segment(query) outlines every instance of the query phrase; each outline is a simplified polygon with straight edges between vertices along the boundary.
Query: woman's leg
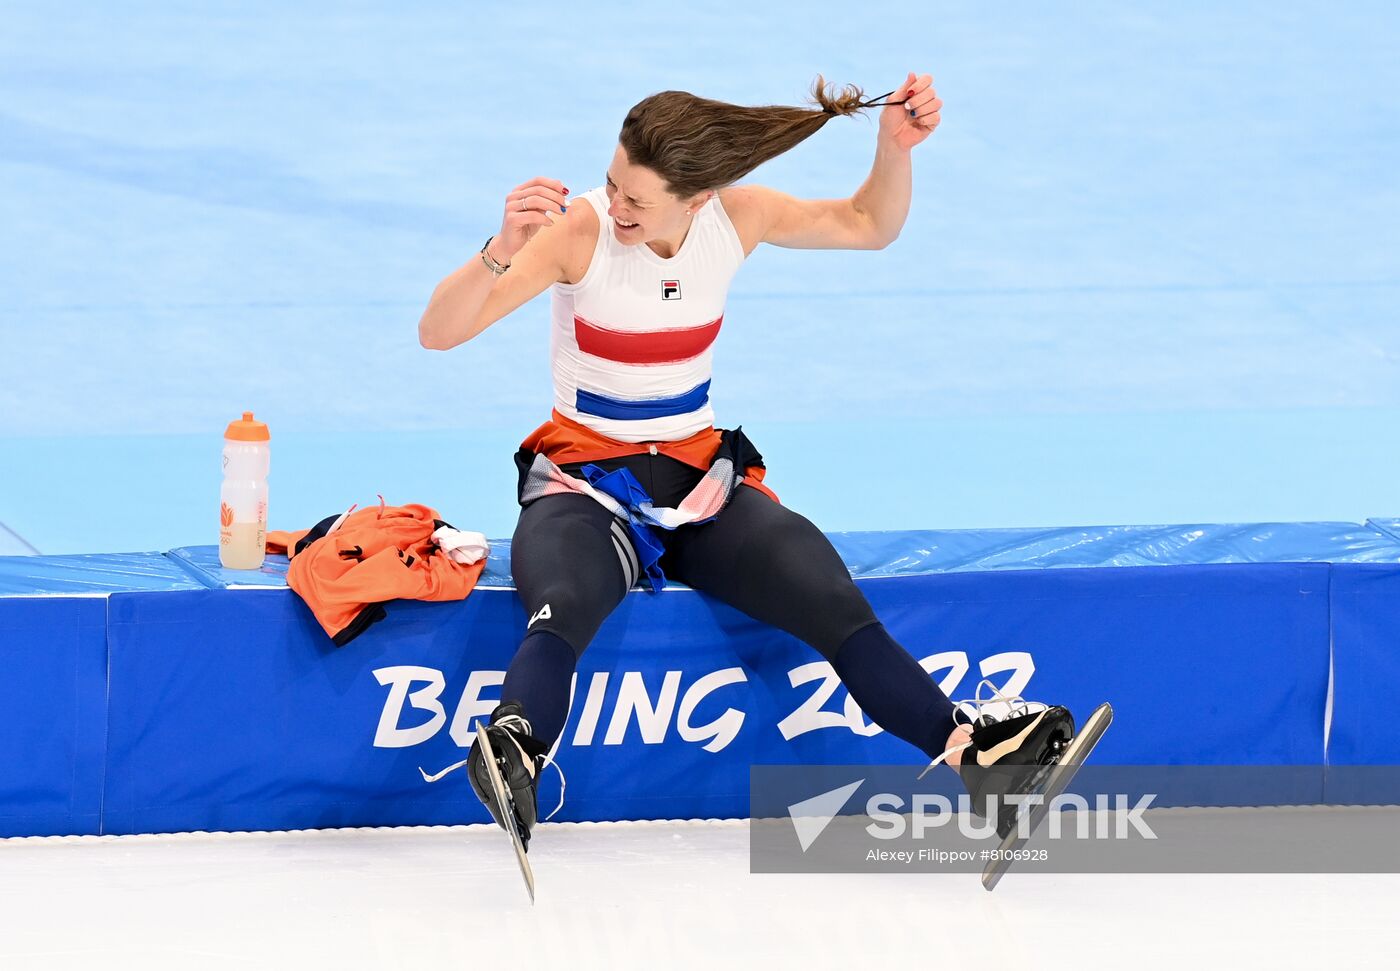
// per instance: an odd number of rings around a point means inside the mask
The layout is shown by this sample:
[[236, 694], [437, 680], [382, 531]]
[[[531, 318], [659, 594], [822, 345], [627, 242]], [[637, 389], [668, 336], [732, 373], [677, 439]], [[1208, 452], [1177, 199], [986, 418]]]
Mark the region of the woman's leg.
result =
[[943, 753], [953, 730], [953, 705], [915, 659], [888, 634], [825, 535], [812, 522], [747, 486], [740, 486], [723, 512], [712, 522], [677, 529], [668, 538], [668, 552], [662, 564], [668, 575], [807, 642], [828, 660], [863, 711], [883, 729], [917, 746], [932, 759]]
[[636, 560], [624, 528], [607, 509], [588, 496], [570, 493], [546, 496], [532, 502], [521, 511], [511, 546], [512, 575], [528, 616], [527, 633], [508, 668], [501, 692], [502, 702], [519, 701], [534, 737], [551, 747], [562, 730], [568, 714], [570, 684], [577, 660], [610, 612], [616, 607], [636, 579]]

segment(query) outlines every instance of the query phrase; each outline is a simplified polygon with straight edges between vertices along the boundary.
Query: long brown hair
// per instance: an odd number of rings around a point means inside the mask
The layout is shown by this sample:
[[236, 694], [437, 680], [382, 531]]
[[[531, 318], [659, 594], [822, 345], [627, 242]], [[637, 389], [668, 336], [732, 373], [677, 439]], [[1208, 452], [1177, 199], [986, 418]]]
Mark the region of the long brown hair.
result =
[[835, 93], [818, 75], [811, 96], [816, 108], [785, 106], [741, 106], [700, 97], [684, 91], [664, 91], [645, 98], [628, 112], [618, 139], [632, 164], [651, 168], [664, 179], [672, 195], [682, 198], [731, 184], [770, 159], [782, 154], [820, 130], [832, 116], [852, 114], [865, 108], [862, 89], [852, 84]]

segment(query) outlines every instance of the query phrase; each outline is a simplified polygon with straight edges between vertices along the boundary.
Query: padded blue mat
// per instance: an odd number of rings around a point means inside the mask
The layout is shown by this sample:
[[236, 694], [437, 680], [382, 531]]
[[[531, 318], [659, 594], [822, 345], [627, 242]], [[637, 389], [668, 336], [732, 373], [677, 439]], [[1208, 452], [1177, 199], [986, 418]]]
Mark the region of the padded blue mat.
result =
[[[829, 536], [855, 578], [1027, 569], [1160, 566], [1241, 563], [1400, 563], [1400, 521], [1373, 520], [1366, 526], [1348, 523], [1290, 523], [1115, 526], [1049, 529], [940, 530], [834, 533]], [[39, 557], [0, 557], [0, 595], [18, 595], [175, 589], [286, 586], [287, 557], [270, 554], [260, 571], [225, 571], [219, 562], [217, 545], [180, 547], [166, 554], [146, 553]], [[487, 587], [512, 585], [509, 539], [494, 540], [480, 584]]]

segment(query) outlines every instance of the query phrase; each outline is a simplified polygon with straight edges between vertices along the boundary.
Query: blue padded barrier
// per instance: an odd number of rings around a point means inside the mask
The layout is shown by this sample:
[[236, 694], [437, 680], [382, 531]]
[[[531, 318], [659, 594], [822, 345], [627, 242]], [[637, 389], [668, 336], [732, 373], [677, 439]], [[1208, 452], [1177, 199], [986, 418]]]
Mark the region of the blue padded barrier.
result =
[[[478, 589], [464, 603], [391, 603], [387, 619], [338, 651], [285, 583], [286, 558], [272, 557], [259, 573], [222, 571], [215, 546], [107, 559], [109, 599], [95, 599], [94, 558], [0, 558], [0, 590], [21, 587], [27, 565], [50, 598], [0, 597], [5, 649], [37, 674], [8, 698], [7, 714], [31, 781], [0, 796], [0, 822], [13, 832], [91, 832], [99, 815], [103, 833], [484, 821], [461, 771], [429, 786], [421, 777], [463, 759], [473, 719], [489, 712], [526, 620], [510, 584], [508, 543], [497, 541]], [[1325, 523], [833, 534], [832, 539], [885, 624], [956, 698], [969, 695], [982, 675], [1026, 697], [1064, 702], [1081, 715], [1104, 698], [1114, 701], [1119, 720], [1100, 750], [1103, 763], [1323, 765], [1324, 705], [1334, 633], [1338, 682], [1332, 740], [1363, 761], [1369, 736], [1350, 721], [1400, 678], [1384, 663], [1364, 685], [1351, 673], [1351, 657], [1382, 650], [1389, 577], [1400, 575], [1400, 538], [1370, 525]], [[675, 583], [659, 594], [632, 591], [584, 655], [558, 756], [570, 780], [561, 820], [744, 815], [750, 763], [917, 762], [922, 755], [869, 726], [826, 666], [809, 647]], [[46, 645], [52, 623], [24, 613], [34, 603], [88, 617], [83, 649], [67, 669]], [[1322, 777], [1304, 773], [1305, 796], [1322, 799]], [[551, 770], [540, 799], [547, 813], [558, 791]], [[74, 781], [63, 805], [55, 801], [68, 765]], [[49, 750], [32, 759], [29, 745], [45, 731]], [[67, 695], [76, 720], [52, 719]]]
[[111, 712], [106, 832], [277, 828], [383, 824], [413, 820], [424, 823], [462, 822], [472, 807], [459, 784], [425, 785], [415, 767], [420, 754], [376, 748], [373, 743], [386, 692], [374, 671], [433, 658], [460, 685], [479, 655], [463, 648], [468, 643], [502, 644], [517, 621], [513, 591], [479, 591], [463, 602], [440, 604], [405, 602], [392, 605], [389, 618], [343, 649], [336, 649], [300, 600], [286, 590], [210, 590], [166, 596], [114, 595], [110, 628], [112, 691], [124, 701]]
[[[871, 578], [933, 573], [1078, 567], [1163, 566], [1239, 563], [1316, 562], [1400, 563], [1400, 532], [1388, 533], [1381, 528], [1347, 523], [1209, 524], [1157, 526], [1116, 526], [1043, 529], [925, 530], [874, 532], [837, 532], [827, 534], [854, 576]], [[207, 586], [214, 588], [243, 585], [285, 585], [286, 557], [270, 556], [260, 572], [225, 570], [220, 566], [215, 545], [175, 548], [167, 555], [180, 561]], [[509, 540], [493, 540], [482, 585], [511, 585]]]
[[259, 570], [227, 570], [220, 564], [218, 546], [182, 547], [170, 551], [165, 556], [201, 586], [210, 589], [261, 587], [283, 588], [287, 586], [286, 576], [290, 563], [286, 556], [268, 555]]
[[1369, 519], [1367, 522], [1367, 527], [1378, 531], [1397, 540], [1400, 540], [1400, 519], [1390, 518], [1385, 519]]
[[[223, 589], [253, 587], [285, 587], [289, 561], [285, 555], [268, 555], [262, 567], [256, 571], [227, 570], [221, 566], [217, 546], [194, 546], [174, 549], [167, 554], [203, 586], [210, 589]], [[485, 570], [479, 581], [479, 586], [513, 586], [509, 566], [509, 540], [492, 540]]]
[[[256, 590], [113, 596], [110, 629], [112, 705], [106, 824], [107, 832], [456, 822], [486, 819], [460, 775], [426, 786], [417, 770], [436, 771], [464, 757], [473, 718], [488, 713], [526, 620], [512, 591], [486, 588], [457, 604], [391, 604], [389, 617], [343, 649], [334, 650], [303, 604], [285, 592]], [[1327, 662], [1327, 567], [1321, 563], [913, 575], [858, 581], [889, 628], [957, 696], [967, 695], [982, 674], [1015, 691], [1064, 702], [1081, 713], [1110, 697], [1121, 715], [1101, 757], [1126, 762], [1321, 764]], [[914, 762], [923, 758], [902, 742], [869, 730], [826, 665], [807, 646], [693, 592], [630, 593], [585, 654], [559, 758], [570, 782], [561, 820], [744, 815], [751, 762]], [[548, 807], [554, 795], [552, 776], [542, 797]]]
[[1209, 524], [1154, 526], [1114, 526], [1048, 529], [1006, 529], [831, 533], [830, 537], [856, 576], [892, 576], [923, 572], [978, 571], [1005, 569], [1135, 566], [1167, 566], [1236, 563], [1305, 562], [1400, 562], [1400, 534], [1348, 523]]
[[55, 556], [24, 556], [0, 557], [0, 596], [84, 595], [105, 596], [116, 591], [163, 591], [199, 588], [201, 584], [169, 558], [157, 553], [134, 553]]
[[[1392, 719], [1400, 682], [1400, 565], [1336, 565], [1332, 578], [1333, 704], [1328, 760], [1332, 765], [1400, 765], [1400, 731], [1395, 730]], [[1339, 801], [1351, 801], [1339, 793]]]
[[99, 833], [106, 743], [106, 600], [98, 597], [0, 597], [0, 657], [5, 669], [0, 681], [0, 808], [0, 836], [86, 834]]

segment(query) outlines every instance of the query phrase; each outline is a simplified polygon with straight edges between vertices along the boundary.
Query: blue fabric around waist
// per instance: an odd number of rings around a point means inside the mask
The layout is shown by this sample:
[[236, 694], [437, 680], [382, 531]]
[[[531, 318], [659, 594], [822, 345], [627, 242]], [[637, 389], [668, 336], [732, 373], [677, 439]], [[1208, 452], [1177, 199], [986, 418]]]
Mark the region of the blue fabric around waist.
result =
[[652, 498], [630, 470], [622, 466], [607, 473], [595, 464], [582, 466], [580, 472], [593, 487], [621, 503], [628, 511], [627, 528], [639, 561], [650, 583], [653, 592], [661, 592], [667, 579], [658, 563], [665, 551], [664, 545], [652, 526], [639, 521], [639, 508], [642, 503], [654, 505]]

